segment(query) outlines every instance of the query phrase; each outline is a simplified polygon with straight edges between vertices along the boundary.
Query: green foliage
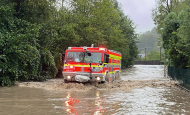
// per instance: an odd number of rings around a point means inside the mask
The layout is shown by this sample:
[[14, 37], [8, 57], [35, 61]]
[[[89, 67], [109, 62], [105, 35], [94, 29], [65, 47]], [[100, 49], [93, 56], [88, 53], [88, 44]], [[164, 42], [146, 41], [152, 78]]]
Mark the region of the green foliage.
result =
[[[169, 14], [168, 15], [164, 21], [164, 28], [162, 36], [163, 38], [163, 47], [166, 49], [167, 53], [172, 65], [179, 68], [185, 68], [189, 67], [190, 64], [189, 61], [190, 58], [188, 54], [189, 52], [188, 47], [188, 43], [189, 45], [190, 41], [184, 41], [184, 37], [182, 36], [188, 36], [188, 33], [184, 33], [184, 31], [183, 31], [186, 24], [187, 23], [183, 23], [183, 18], [184, 16], [185, 20], [187, 19], [186, 16], [182, 15], [182, 14], [178, 16], [174, 13], [173, 12]], [[181, 32], [185, 35], [183, 35], [180, 33]]]
[[182, 55], [183, 55], [182, 61], [183, 59], [183, 63], [182, 67], [185, 68], [190, 68], [190, 49], [189, 51], [190, 45], [190, 41], [189, 36], [190, 38], [190, 32], [188, 31], [190, 28], [190, 24], [189, 20], [190, 16], [190, 8], [186, 9], [184, 12], [183, 10], [179, 16], [180, 23], [180, 27], [177, 31], [176, 36], [178, 36], [180, 38], [177, 44], [176, 45], [176, 51], [177, 51]]
[[[22, 77], [22, 79], [29, 79], [29, 78], [37, 76], [39, 64], [40, 62], [39, 57], [40, 59], [39, 51], [37, 50], [36, 35], [38, 35], [38, 30], [39, 27], [24, 20], [19, 19], [15, 17], [14, 16], [15, 13], [13, 8], [9, 6], [1, 6], [0, 8], [1, 16], [1, 20], [0, 24], [1, 28], [0, 27], [1, 39], [0, 37], [1, 41], [0, 47], [1, 55], [0, 53], [1, 63], [0, 68], [2, 68], [2, 72], [0, 73], [1, 77], [0, 83], [3, 85], [8, 85], [8, 86], [13, 84], [15, 80], [17, 80]], [[9, 15], [4, 15], [7, 14]]]
[[139, 40], [137, 44], [138, 50], [139, 48], [139, 53], [145, 52], [145, 48], [146, 48], [146, 52], [147, 54], [152, 50], [154, 50], [159, 51], [159, 47], [157, 46], [159, 46], [158, 41], [159, 43], [158, 37], [159, 39], [159, 36], [156, 31], [154, 27], [152, 30], [142, 34], [138, 36], [138, 40]]
[[[190, 37], [189, 29], [190, 25], [189, 21], [188, 21], [190, 17], [190, 11], [188, 7], [189, 7], [189, 1], [187, 0], [182, 1], [176, 0], [169, 4], [166, 5], [168, 5], [170, 10], [167, 10], [168, 12], [161, 16], [161, 12], [164, 7], [164, 2], [160, 0], [160, 3], [158, 8], [161, 9], [156, 11], [160, 13], [160, 15], [156, 14], [157, 17], [154, 17], [154, 19], [159, 19], [157, 20], [158, 21], [154, 20], [158, 25], [158, 28], [162, 28], [162, 30], [158, 32], [160, 32], [162, 36], [163, 46], [165, 50], [170, 63], [169, 64], [174, 66], [178, 68], [190, 68], [190, 53], [189, 49], [190, 43], [189, 37]], [[161, 21], [159, 22], [158, 20], [161, 20], [162, 18], [162, 23]]]
[[36, 80], [40, 81], [57, 76], [62, 72], [62, 62], [61, 58], [62, 54], [66, 49], [67, 47], [78, 46], [90, 46], [91, 44], [95, 44], [95, 46], [104, 46], [122, 53], [122, 67], [125, 68], [133, 64], [133, 62], [137, 54], [135, 27], [131, 19], [125, 16], [118, 3], [116, 0], [104, 0], [100, 1], [84, 0], [71, 0], [67, 8], [63, 6], [59, 9], [56, 7], [58, 0], [1, 0], [0, 3], [0, 84], [3, 86], [7, 85], [8, 86], [13, 85], [16, 80], [26, 81], [27, 80]]
[[[146, 59], [147, 60], [160, 60], [160, 52], [159, 51], [151, 50], [149, 54], [147, 54]], [[164, 51], [161, 51], [161, 61], [164, 61]], [[145, 60], [145, 58], [142, 59]]]
[[131, 19], [127, 16], [126, 17], [118, 4], [118, 2], [113, 0], [114, 8], [116, 9], [120, 16], [120, 20], [119, 24], [120, 26], [120, 30], [122, 30], [123, 38], [122, 36], [117, 39], [121, 41], [113, 47], [117, 48], [119, 48], [114, 50], [119, 51], [122, 53], [122, 68], [126, 68], [132, 65], [133, 65], [133, 63], [135, 59], [136, 58], [138, 53], [138, 49], [136, 44], [137, 38], [137, 34], [135, 34], [134, 27], [135, 29], [134, 24]]
[[188, 7], [188, 4], [189, 0], [156, 0], [156, 6], [152, 11], [152, 16], [153, 20], [155, 23], [157, 30], [158, 33], [161, 34], [164, 24], [164, 20], [167, 15], [172, 12], [174, 12], [178, 15], [182, 10]]
[[30, 22], [23, 17], [21, 16], [24, 14], [20, 14], [22, 10], [22, 8], [16, 9], [19, 7], [15, 7], [19, 4], [17, 4], [13, 1], [14, 2], [8, 1], [10, 2], [6, 1], [6, 5], [1, 5], [0, 8], [0, 36], [0, 63], [1, 63], [0, 67], [2, 70], [0, 73], [0, 82], [2, 86], [7, 85], [9, 86], [13, 84], [15, 80], [39, 80], [41, 79], [40, 68], [42, 68], [41, 59], [41, 53], [39, 47], [38, 41], [39, 34], [39, 30], [41, 27], [40, 25]]
[[[134, 25], [132, 21], [126, 16], [124, 15], [122, 10], [121, 9], [118, 5], [117, 1], [106, 0], [100, 1], [78, 0], [73, 0], [71, 3], [72, 10], [70, 10], [66, 13], [65, 14], [65, 10], [60, 10], [59, 13], [59, 18], [57, 18], [55, 22], [59, 24], [57, 32], [58, 36], [55, 42], [57, 45], [61, 45], [54, 48], [60, 53], [55, 55], [60, 55], [67, 47], [74, 46], [90, 46], [91, 44], [95, 44], [95, 46], [105, 46], [110, 49], [112, 49], [118, 51], [122, 53], [122, 67], [124, 68], [128, 67], [133, 64], [134, 59], [137, 55], [137, 49], [135, 39], [136, 41], [136, 35], [134, 29]], [[62, 62], [56, 62], [60, 69], [60, 63]], [[59, 56], [58, 59], [60, 60]], [[128, 48], [131, 47], [130, 49]]]

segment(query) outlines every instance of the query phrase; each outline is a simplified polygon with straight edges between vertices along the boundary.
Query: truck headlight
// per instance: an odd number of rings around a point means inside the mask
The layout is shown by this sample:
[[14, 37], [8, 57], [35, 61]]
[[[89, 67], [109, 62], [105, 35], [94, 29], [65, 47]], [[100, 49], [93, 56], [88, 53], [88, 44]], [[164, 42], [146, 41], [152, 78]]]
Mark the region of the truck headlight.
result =
[[71, 79], [71, 76], [67, 76], [67, 79]]
[[101, 78], [100, 77], [96, 77], [96, 79], [98, 82]]

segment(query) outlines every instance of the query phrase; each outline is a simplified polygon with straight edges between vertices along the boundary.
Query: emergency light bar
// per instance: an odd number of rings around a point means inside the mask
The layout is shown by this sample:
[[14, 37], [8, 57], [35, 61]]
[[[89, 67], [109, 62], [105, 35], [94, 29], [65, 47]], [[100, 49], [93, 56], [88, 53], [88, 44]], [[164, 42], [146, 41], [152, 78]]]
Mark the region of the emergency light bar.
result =
[[105, 51], [105, 48], [99, 48], [99, 50]]

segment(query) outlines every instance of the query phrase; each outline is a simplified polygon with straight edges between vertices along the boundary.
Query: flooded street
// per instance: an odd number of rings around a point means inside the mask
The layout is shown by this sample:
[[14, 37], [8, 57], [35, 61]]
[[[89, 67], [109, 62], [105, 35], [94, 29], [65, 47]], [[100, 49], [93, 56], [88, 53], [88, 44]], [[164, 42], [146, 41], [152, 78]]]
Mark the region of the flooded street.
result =
[[140, 81], [145, 80], [167, 80], [167, 78], [164, 78], [164, 66], [162, 65], [137, 65], [133, 66], [133, 67], [122, 71], [122, 76], [121, 76], [123, 80], [142, 80]]
[[[119, 86], [112, 90], [108, 90], [99, 88], [90, 88], [90, 90], [85, 90], [77, 91], [77, 88], [85, 89], [86, 85], [80, 85], [75, 86], [75, 90], [55, 90], [59, 88], [49, 90], [49, 86], [42, 85], [38, 84], [40, 88], [25, 87], [21, 85], [17, 86], [9, 87], [0, 87], [0, 115], [64, 115], [71, 115], [69, 114], [78, 115], [141, 115], [151, 115], [164, 114], [171, 115], [175, 114], [184, 115], [190, 115], [190, 94], [175, 87], [172, 87], [172, 85], [166, 86], [171, 82], [168, 82], [168, 78], [164, 78], [164, 67], [161, 65], [152, 66], [146, 65], [135, 65], [134, 67], [126, 70], [123, 70], [121, 76], [122, 82], [119, 82], [119, 84], [123, 85], [127, 83], [131, 84], [125, 87]], [[105, 88], [113, 88], [113, 86], [107, 87]], [[130, 86], [132, 88], [127, 88]]]

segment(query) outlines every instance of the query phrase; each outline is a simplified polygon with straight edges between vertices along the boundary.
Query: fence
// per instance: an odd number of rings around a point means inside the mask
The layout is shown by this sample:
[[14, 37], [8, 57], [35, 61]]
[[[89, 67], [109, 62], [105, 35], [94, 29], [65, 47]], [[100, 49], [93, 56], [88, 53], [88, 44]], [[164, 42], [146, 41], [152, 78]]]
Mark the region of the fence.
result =
[[189, 89], [190, 89], [190, 69], [182, 69], [169, 66], [168, 67], [168, 76], [170, 76], [173, 80], [177, 80], [180, 84], [181, 85]]
[[148, 61], [136, 61], [135, 60], [134, 65], [160, 65], [160, 63], [161, 65], [160, 60], [152, 60]]

